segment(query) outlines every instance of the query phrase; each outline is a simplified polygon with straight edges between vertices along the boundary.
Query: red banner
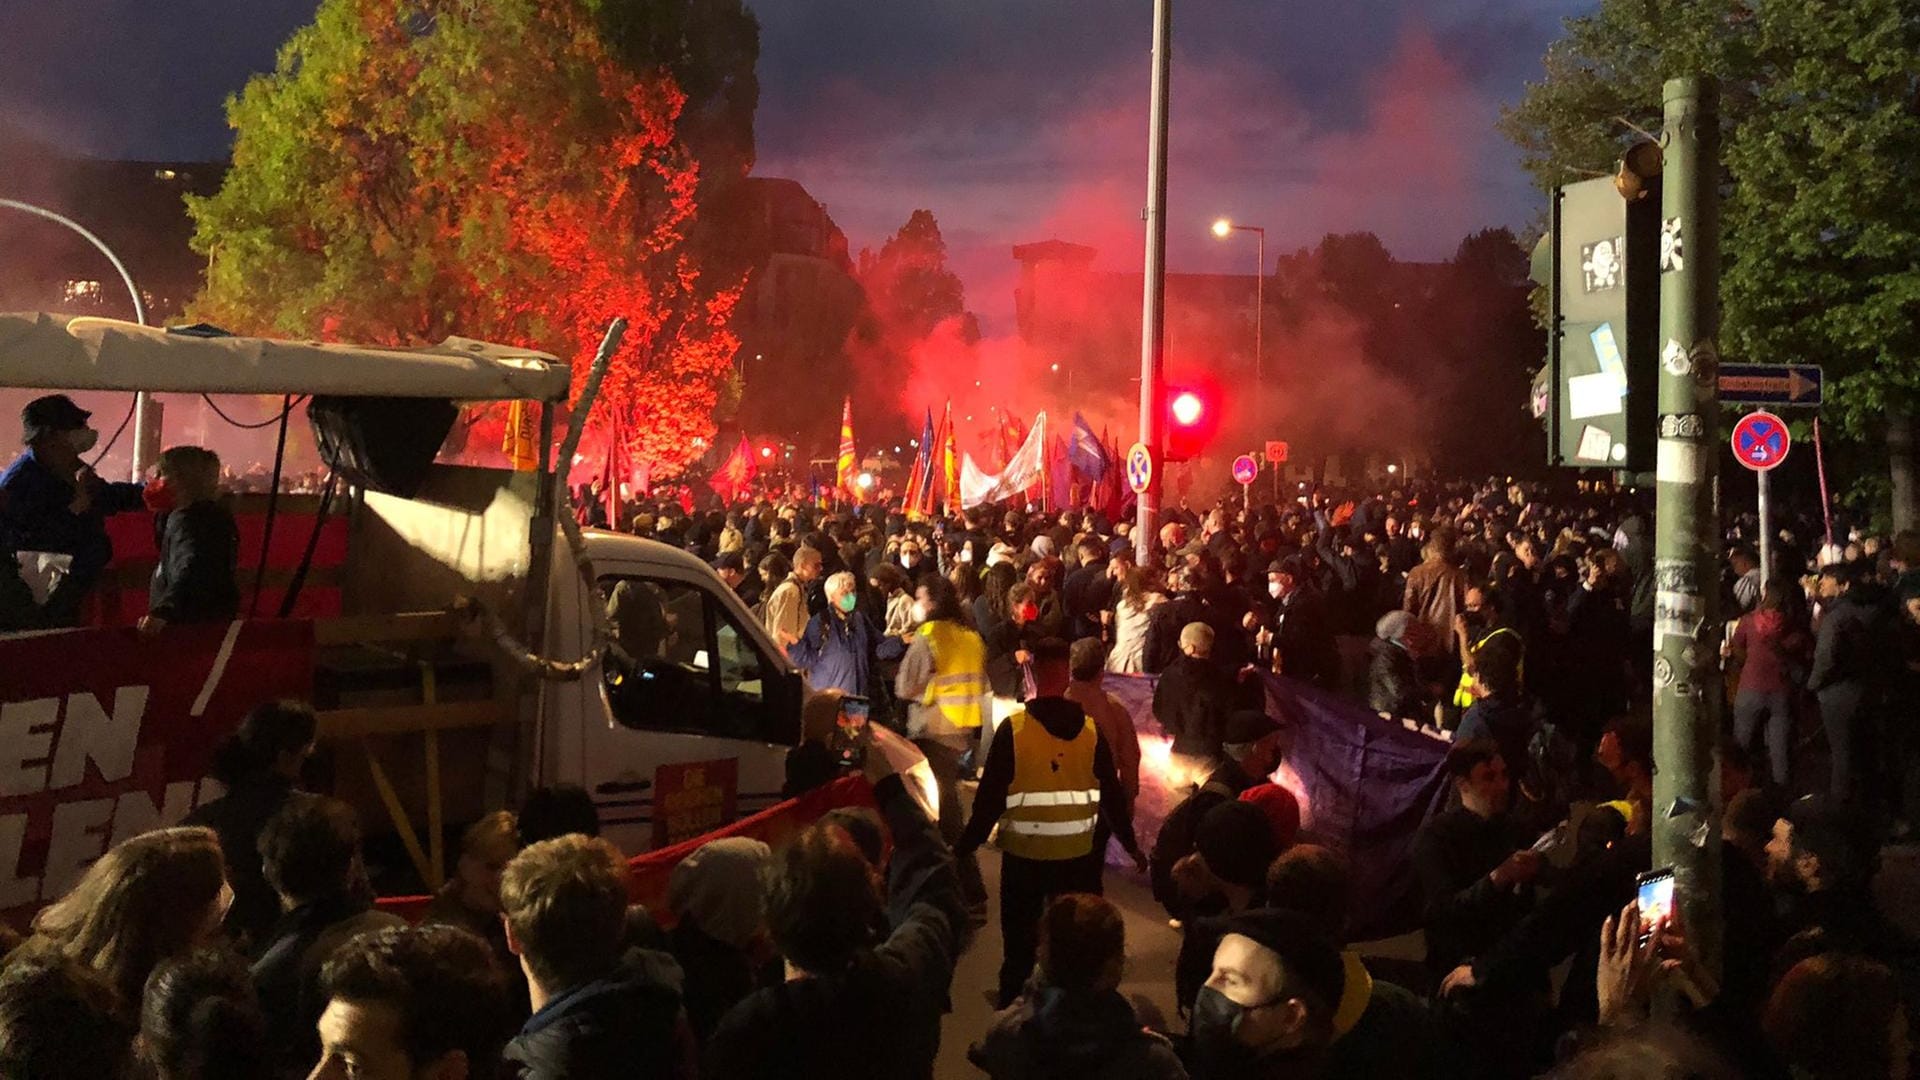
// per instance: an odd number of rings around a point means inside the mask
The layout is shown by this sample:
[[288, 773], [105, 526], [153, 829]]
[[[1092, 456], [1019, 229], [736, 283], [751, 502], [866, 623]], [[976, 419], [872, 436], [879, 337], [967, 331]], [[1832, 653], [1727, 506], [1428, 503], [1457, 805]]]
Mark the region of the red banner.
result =
[[311, 622], [252, 622], [173, 628], [152, 639], [127, 629], [78, 630], [0, 639], [0, 915], [15, 921], [62, 894], [108, 846], [145, 831], [177, 823], [196, 805], [218, 795], [219, 784], [203, 779], [214, 748], [252, 707], [281, 697], [309, 698], [314, 678]]
[[[736, 822], [728, 826], [630, 859], [629, 898], [634, 903], [644, 905], [657, 921], [669, 926], [673, 920], [667, 905], [668, 885], [673, 868], [699, 847], [712, 840], [729, 837], [749, 837], [777, 847], [831, 810], [851, 806], [874, 806], [871, 788], [862, 776], [849, 776]], [[377, 906], [413, 922], [419, 921], [432, 898], [428, 896], [382, 897]]]

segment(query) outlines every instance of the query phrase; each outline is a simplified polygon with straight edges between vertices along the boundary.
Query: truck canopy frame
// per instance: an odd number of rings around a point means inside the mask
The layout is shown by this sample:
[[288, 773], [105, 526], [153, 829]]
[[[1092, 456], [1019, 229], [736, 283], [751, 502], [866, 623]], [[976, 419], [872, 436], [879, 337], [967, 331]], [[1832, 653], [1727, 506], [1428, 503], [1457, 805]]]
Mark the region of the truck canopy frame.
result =
[[0, 385], [30, 389], [222, 394], [284, 394], [436, 398], [464, 401], [565, 401], [570, 389], [571, 368], [546, 352], [452, 337], [433, 347], [406, 349], [183, 332], [116, 320], [41, 313], [0, 313]]

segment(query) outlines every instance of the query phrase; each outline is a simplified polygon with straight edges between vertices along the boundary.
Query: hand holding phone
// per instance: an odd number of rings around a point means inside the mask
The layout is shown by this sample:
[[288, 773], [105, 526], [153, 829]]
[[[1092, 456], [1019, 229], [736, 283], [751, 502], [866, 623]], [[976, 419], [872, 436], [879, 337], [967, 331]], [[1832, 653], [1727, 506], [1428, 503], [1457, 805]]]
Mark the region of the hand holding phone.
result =
[[863, 768], [872, 745], [873, 734], [870, 724], [870, 699], [861, 696], [847, 695], [841, 699], [840, 710], [829, 738], [829, 748], [837, 765], [843, 768], [857, 770]]
[[1639, 943], [1644, 945], [1674, 915], [1674, 870], [1670, 867], [1641, 874], [1637, 880], [1636, 900], [1639, 917]]

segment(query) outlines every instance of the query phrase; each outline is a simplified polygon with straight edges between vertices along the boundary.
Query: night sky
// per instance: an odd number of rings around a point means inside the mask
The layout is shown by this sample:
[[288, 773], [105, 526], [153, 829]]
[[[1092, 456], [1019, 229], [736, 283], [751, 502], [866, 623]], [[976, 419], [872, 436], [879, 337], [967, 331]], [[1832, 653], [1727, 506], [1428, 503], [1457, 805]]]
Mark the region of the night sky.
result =
[[[763, 31], [757, 173], [800, 179], [859, 246], [877, 243], [919, 206], [939, 216], [974, 306], [994, 325], [1011, 311], [1011, 244], [1055, 236], [1100, 247], [1103, 266], [1138, 265], [1144, 181], [1151, 0], [756, 0]], [[1205, 228], [1221, 212], [1269, 229], [1269, 258], [1334, 230], [1373, 229], [1402, 258], [1443, 259], [1466, 233], [1488, 224], [1525, 225], [1537, 202], [1493, 120], [1540, 71], [1540, 59], [1563, 17], [1590, 9], [1593, 0], [1177, 0], [1170, 222], [1174, 270], [1251, 270], [1251, 239], [1217, 243]], [[0, 114], [34, 133], [88, 154], [154, 158], [218, 158], [229, 144], [221, 102], [253, 72], [271, 69], [278, 44], [313, 13], [314, 0], [0, 0]]]

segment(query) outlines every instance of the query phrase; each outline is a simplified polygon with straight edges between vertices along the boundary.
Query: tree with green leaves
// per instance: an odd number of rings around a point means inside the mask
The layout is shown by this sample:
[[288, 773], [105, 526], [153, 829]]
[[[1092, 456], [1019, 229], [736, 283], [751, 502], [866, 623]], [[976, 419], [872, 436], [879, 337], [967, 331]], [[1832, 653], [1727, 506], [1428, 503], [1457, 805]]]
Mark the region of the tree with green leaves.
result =
[[648, 0], [491, 0], [484, 4], [378, 0], [323, 0], [314, 20], [282, 48], [275, 72], [255, 78], [228, 106], [236, 137], [232, 170], [217, 195], [189, 201], [197, 249], [209, 258], [208, 280], [195, 315], [238, 331], [353, 339], [399, 345], [433, 342], [453, 333], [545, 348], [573, 361], [579, 379], [610, 319], [627, 316], [631, 326], [594, 410], [597, 418], [619, 414], [635, 467], [657, 476], [679, 470], [710, 441], [737, 344], [728, 326], [739, 282], [706, 277], [685, 239], [695, 217], [699, 169], [678, 126], [688, 97], [670, 74], [672, 57], [644, 64], [634, 40], [610, 40], [606, 30], [617, 10], [649, 7]]
[[1660, 124], [1662, 83], [1669, 77], [1701, 73], [1721, 80], [1723, 124], [1722, 353], [1728, 361], [1822, 363], [1830, 371], [1827, 411], [1845, 437], [1862, 448], [1881, 446], [1889, 472], [1884, 481], [1859, 484], [1863, 494], [1887, 485], [1895, 527], [1917, 524], [1911, 417], [1920, 401], [1920, 189], [1909, 176], [1920, 149], [1920, 11], [1908, 0], [1696, 0], [1685, 5], [1603, 0], [1594, 15], [1572, 19], [1546, 56], [1545, 76], [1503, 120], [1504, 131], [1522, 148], [1525, 165], [1545, 189], [1612, 170], [1620, 151]]
[[862, 249], [854, 274], [866, 293], [866, 305], [851, 334], [847, 349], [853, 365], [856, 418], [868, 408], [884, 431], [906, 431], [909, 417], [902, 397], [912, 370], [912, 352], [949, 321], [955, 321], [960, 338], [969, 348], [980, 340], [977, 320], [965, 307], [964, 285], [948, 264], [946, 243], [934, 214], [919, 208], [877, 251]]

